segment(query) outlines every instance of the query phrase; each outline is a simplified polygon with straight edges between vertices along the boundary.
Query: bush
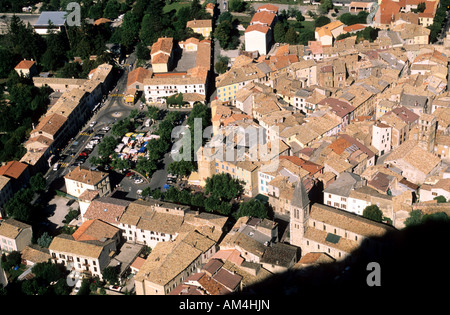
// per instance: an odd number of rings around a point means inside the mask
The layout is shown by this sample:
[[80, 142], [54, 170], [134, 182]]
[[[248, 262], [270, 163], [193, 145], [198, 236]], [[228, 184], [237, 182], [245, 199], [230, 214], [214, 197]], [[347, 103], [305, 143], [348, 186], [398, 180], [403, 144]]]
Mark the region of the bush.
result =
[[379, 222], [381, 222], [383, 218], [383, 214], [381, 210], [375, 205], [370, 205], [366, 207], [363, 212], [363, 217]]

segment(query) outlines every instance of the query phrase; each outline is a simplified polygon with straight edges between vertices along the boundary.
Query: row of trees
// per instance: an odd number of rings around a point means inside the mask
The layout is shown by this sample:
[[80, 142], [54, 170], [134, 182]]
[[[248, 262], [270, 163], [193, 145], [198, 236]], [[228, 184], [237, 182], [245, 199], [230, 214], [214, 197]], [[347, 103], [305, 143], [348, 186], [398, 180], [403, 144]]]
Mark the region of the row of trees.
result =
[[[207, 139], [203, 138], [203, 132], [206, 127], [210, 126], [211, 118], [211, 112], [208, 106], [199, 103], [195, 104], [188, 117], [186, 121], [186, 125], [188, 129], [190, 143], [184, 142], [184, 139], [180, 140], [182, 144], [182, 150], [188, 148], [190, 151], [188, 155], [186, 155], [190, 157], [187, 159], [182, 159], [179, 161], [175, 161], [168, 165], [168, 171], [174, 175], [181, 176], [189, 176], [191, 172], [198, 169], [198, 166], [196, 160], [196, 153], [198, 150], [200, 145], [204, 145], [204, 144]], [[202, 143], [196, 144], [194, 143], [195, 121], [198, 118], [201, 122], [201, 127]]]
[[130, 50], [140, 41], [145, 46], [149, 46], [156, 42], [158, 38], [166, 36], [172, 37], [177, 41], [184, 40], [190, 37], [194, 37], [198, 36], [185, 26], [188, 20], [210, 18], [211, 17], [200, 4], [199, 0], [193, 0], [189, 6], [182, 7], [177, 11], [173, 10], [168, 12], [164, 12], [164, 7], [166, 3], [164, 0], [137, 0], [130, 11], [126, 12], [123, 18], [123, 22], [121, 27], [116, 29], [111, 38], [111, 42], [120, 43]]
[[[60, 72], [60, 76], [66, 75], [70, 77], [86, 77], [90, 70], [99, 64], [110, 60], [105, 52], [105, 45], [110, 39], [111, 35], [111, 31], [109, 27], [105, 25], [94, 25], [88, 24], [83, 20], [81, 26], [67, 27], [66, 31], [60, 32], [55, 32], [51, 31], [47, 36], [41, 36], [35, 33], [31, 25], [25, 25], [18, 17], [12, 16], [7, 33], [0, 38], [0, 51], [4, 52], [7, 58], [2, 58], [0, 62], [0, 77], [6, 79], [16, 64], [24, 59], [32, 59], [37, 62], [39, 70], [47, 71]], [[80, 56], [83, 61], [83, 66], [77, 63], [67, 63], [75, 58]], [[88, 61], [91, 55], [97, 55], [97, 61]]]
[[206, 179], [205, 187], [203, 192], [197, 192], [186, 189], [181, 190], [171, 186], [167, 191], [163, 192], [159, 189], [151, 191], [148, 187], [143, 193], [144, 196], [150, 196], [155, 199], [161, 199], [172, 202], [191, 206], [209, 212], [227, 216], [230, 215], [236, 219], [243, 216], [249, 216], [263, 218], [269, 218], [271, 215], [271, 210], [269, 206], [256, 199], [252, 199], [245, 202], [240, 202], [244, 191], [243, 182], [237, 179], [233, 179], [229, 174], [216, 174]]
[[426, 223], [430, 221], [438, 221], [449, 222], [450, 220], [448, 216], [445, 212], [441, 212], [430, 214], [424, 214], [422, 210], [414, 210], [412, 211], [411, 211], [409, 216], [405, 221], [405, 226], [408, 227]]
[[430, 29], [430, 33], [429, 38], [430, 43], [433, 43], [437, 41], [439, 35], [443, 30], [443, 26], [446, 18], [447, 12], [450, 8], [450, 0], [440, 0], [440, 4], [436, 10], [436, 12], [433, 20], [433, 24], [427, 27]]
[[221, 47], [226, 50], [231, 49], [235, 49], [240, 45], [239, 33], [235, 25], [239, 22], [234, 18], [232, 14], [227, 11], [219, 16], [218, 20], [218, 24], [214, 31], [214, 37], [218, 40]]
[[356, 36], [356, 40], [357, 42], [367, 40], [371, 42], [372, 42], [378, 38], [378, 35], [379, 29], [368, 26], [362, 30], [357, 32], [354, 34], [350, 33], [346, 33], [338, 35], [335, 40], [340, 40], [346, 38], [354, 36]]
[[39, 210], [41, 210], [41, 206], [38, 204], [32, 204], [31, 202], [34, 198], [36, 193], [37, 194], [43, 193], [46, 189], [46, 181], [41, 173], [37, 173], [37, 174], [31, 177], [28, 185], [17, 192], [5, 205], [5, 210], [8, 217], [13, 218], [26, 223], [33, 224], [39, 220]]
[[[48, 87], [36, 88], [31, 79], [20, 77], [14, 70], [9, 76], [4, 87], [0, 87], [0, 92], [4, 95], [0, 99], [0, 160], [6, 162], [15, 159], [20, 159], [26, 151], [22, 144], [30, 130], [32, 129], [32, 123], [37, 124], [40, 117], [46, 110], [49, 103], [49, 96], [52, 90]], [[9, 94], [3, 94], [5, 88]]]

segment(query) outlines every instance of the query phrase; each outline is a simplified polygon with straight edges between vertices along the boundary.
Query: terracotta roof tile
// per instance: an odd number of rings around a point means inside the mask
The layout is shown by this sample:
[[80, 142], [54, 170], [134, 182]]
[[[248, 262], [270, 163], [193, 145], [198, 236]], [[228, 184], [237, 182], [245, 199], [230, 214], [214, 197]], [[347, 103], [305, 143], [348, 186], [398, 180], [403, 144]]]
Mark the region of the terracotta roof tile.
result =
[[16, 65], [15, 69], [30, 69], [34, 64], [35, 66], [35, 61], [29, 60], [23, 60]]

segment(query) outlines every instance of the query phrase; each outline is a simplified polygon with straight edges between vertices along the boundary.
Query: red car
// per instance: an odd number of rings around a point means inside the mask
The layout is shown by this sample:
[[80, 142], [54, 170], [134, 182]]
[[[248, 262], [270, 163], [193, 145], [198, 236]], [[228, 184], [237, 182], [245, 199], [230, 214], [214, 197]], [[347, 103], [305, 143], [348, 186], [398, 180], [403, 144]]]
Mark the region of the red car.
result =
[[127, 174], [126, 172], [126, 177], [130, 177], [130, 176], [134, 175], [134, 172], [128, 172]]

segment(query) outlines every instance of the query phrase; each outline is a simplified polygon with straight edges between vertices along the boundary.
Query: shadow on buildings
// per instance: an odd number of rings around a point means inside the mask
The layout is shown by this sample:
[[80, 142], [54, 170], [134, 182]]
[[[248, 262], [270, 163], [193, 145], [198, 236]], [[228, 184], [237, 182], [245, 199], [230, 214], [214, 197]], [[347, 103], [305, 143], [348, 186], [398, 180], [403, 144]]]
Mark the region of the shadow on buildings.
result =
[[[427, 293], [442, 289], [442, 284], [449, 283], [448, 261], [445, 255], [449, 247], [450, 237], [450, 221], [439, 221], [435, 220], [403, 229], [394, 231], [376, 239], [367, 239], [344, 261], [337, 262], [293, 270], [272, 276], [268, 279], [252, 286], [248, 287], [237, 295], [252, 296], [287, 296], [283, 303], [295, 303], [296, 299], [288, 299], [289, 296], [317, 297], [344, 298], [356, 297], [360, 297], [361, 293], [370, 292], [370, 299], [379, 298], [388, 302], [386, 292], [412, 297], [407, 293], [416, 294], [420, 292]], [[381, 286], [377, 290], [376, 286], [368, 286], [368, 278], [373, 279], [372, 268], [367, 268], [370, 262], [378, 262], [380, 269], [379, 278]], [[380, 241], [378, 246], [375, 241]]]

